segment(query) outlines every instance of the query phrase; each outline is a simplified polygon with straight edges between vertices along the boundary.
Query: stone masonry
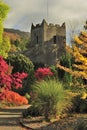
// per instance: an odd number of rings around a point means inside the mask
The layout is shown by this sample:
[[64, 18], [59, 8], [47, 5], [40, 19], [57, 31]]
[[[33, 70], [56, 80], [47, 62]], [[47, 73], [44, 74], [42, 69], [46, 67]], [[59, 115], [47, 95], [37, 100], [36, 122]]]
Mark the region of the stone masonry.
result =
[[56, 64], [56, 63], [59, 58], [60, 57], [65, 53], [66, 39], [66, 27], [64, 22], [61, 26], [56, 24], [57, 25], [49, 24], [44, 20], [43, 20], [41, 24], [36, 24], [36, 25], [35, 27], [32, 23], [31, 30], [31, 43], [29, 45], [29, 50], [24, 53], [26, 56], [30, 58], [32, 62], [37, 63], [41, 63], [49, 65], [53, 65]]

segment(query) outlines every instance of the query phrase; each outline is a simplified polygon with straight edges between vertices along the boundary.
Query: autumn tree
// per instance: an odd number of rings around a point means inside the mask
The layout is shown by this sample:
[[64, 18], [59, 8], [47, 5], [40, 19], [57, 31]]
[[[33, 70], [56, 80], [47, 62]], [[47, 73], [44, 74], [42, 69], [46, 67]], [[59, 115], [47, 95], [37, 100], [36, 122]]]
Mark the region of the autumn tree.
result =
[[9, 50], [10, 52], [10, 47], [11, 47], [9, 39], [3, 35], [3, 32], [4, 28], [3, 23], [8, 13], [9, 9], [8, 5], [3, 2], [0, 0], [0, 55], [1, 55], [6, 58], [8, 54]]
[[79, 35], [80, 36], [75, 36], [74, 40], [75, 42], [75, 43], [72, 47], [66, 46], [67, 51], [72, 55], [74, 59], [74, 63], [70, 66], [73, 66], [71, 67], [72, 69], [59, 65], [61, 64], [56, 64], [58, 65], [56, 66], [63, 70], [69, 73], [73, 76], [77, 78], [80, 78], [87, 81], [87, 35], [86, 31], [82, 31]]

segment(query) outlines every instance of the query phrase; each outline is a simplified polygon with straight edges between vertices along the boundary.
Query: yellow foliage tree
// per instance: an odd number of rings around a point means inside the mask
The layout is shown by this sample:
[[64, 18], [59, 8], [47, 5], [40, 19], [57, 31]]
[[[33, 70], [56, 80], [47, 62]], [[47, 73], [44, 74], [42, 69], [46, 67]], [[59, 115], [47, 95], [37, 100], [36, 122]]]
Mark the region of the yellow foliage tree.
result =
[[57, 68], [58, 66], [61, 70], [62, 69], [67, 72], [71, 74], [71, 75], [76, 77], [77, 78], [81, 78], [87, 80], [87, 33], [84, 31], [83, 31], [78, 35], [80, 36], [75, 36], [74, 41], [75, 39], [75, 43], [72, 47], [71, 49], [69, 46], [66, 46], [67, 51], [73, 56], [75, 61], [73, 65], [72, 63], [72, 68], [74, 69], [67, 68], [63, 66], [62, 66], [59, 64], [57, 64]]

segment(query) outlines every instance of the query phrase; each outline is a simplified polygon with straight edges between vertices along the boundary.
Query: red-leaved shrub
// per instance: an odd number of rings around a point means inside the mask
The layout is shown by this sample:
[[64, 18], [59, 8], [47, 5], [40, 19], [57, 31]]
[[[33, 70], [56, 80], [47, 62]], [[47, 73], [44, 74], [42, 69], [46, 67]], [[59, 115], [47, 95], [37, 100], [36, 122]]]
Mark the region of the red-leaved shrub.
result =
[[7, 64], [3, 58], [2, 57], [1, 55], [0, 58], [0, 87], [3, 88], [4, 86], [4, 88], [9, 90], [13, 87], [17, 88], [22, 87], [22, 80], [28, 76], [28, 74], [26, 73], [20, 73], [18, 72], [14, 74], [11, 74], [12, 69], [13, 67]]
[[28, 74], [23, 72], [24, 73], [15, 72], [17, 73], [11, 74], [13, 68], [10, 64], [9, 66], [2, 57], [1, 55], [0, 57], [0, 100], [4, 100], [8, 101], [12, 103], [14, 103], [18, 105], [26, 104], [28, 103], [27, 99], [12, 91], [10, 91], [12, 87], [13, 88], [15, 87], [17, 89], [22, 87], [22, 80], [28, 76]]
[[44, 78], [53, 76], [53, 74], [50, 69], [51, 68], [38, 68], [35, 73], [35, 76], [37, 80], [39, 80], [44, 79]]

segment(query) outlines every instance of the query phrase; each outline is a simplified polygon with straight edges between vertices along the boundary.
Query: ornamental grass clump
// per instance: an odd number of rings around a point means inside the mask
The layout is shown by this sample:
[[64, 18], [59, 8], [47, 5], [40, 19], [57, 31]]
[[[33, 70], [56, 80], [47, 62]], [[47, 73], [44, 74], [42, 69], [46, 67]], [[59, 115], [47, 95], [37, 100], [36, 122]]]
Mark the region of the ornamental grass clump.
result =
[[[33, 94], [32, 98], [32, 102], [31, 100], [32, 107], [37, 109], [39, 114], [45, 116], [46, 121], [47, 120], [51, 120], [50, 119], [58, 117], [67, 107], [65, 102], [68, 102], [66, 101], [65, 100], [66, 92], [63, 88], [62, 82], [61, 84], [59, 81], [53, 80], [45, 80], [47, 81], [42, 80], [41, 82], [37, 82], [33, 87], [32, 96]], [[33, 110], [35, 110], [34, 108]]]

